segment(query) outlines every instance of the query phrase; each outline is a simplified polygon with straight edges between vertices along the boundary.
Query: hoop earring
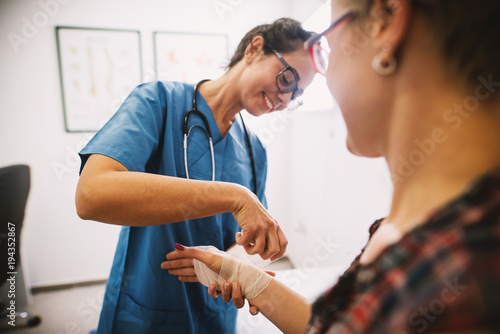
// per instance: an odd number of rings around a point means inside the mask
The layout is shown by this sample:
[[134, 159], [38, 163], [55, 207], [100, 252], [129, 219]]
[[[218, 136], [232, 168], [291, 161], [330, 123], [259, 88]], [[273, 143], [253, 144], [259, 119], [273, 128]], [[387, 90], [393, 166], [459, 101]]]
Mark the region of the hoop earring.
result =
[[378, 56], [375, 56], [372, 62], [372, 67], [375, 72], [380, 75], [386, 76], [390, 75], [394, 73], [397, 67], [397, 62], [395, 58], [391, 56], [388, 60], [384, 59], [381, 55], [376, 55]]

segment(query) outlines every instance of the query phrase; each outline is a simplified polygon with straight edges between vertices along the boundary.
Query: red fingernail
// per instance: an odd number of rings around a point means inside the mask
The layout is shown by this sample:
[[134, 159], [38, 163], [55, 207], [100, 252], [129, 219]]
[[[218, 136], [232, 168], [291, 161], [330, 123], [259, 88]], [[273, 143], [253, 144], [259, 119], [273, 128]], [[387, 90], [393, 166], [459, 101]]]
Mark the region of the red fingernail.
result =
[[175, 243], [174, 246], [177, 250], [183, 251], [185, 248], [186, 247], [181, 244], [177, 243]]

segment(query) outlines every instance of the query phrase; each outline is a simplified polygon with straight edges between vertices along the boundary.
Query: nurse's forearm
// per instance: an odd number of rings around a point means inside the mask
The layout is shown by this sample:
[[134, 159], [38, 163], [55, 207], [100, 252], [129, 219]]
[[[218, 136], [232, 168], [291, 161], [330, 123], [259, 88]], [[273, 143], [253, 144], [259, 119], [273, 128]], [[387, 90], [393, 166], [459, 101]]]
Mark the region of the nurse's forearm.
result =
[[77, 188], [76, 203], [78, 215], [83, 219], [94, 220], [107, 223], [129, 226], [155, 225], [205, 217], [225, 212], [233, 212], [235, 203], [239, 200], [252, 195], [246, 188], [232, 183], [189, 180], [146, 173], [130, 172], [119, 163], [107, 157], [96, 155], [91, 155], [83, 171]]
[[304, 298], [274, 278], [266, 289], [256, 297], [249, 301], [250, 304], [256, 306], [262, 314], [286, 334], [291, 333], [304, 333], [311, 314], [311, 307]]

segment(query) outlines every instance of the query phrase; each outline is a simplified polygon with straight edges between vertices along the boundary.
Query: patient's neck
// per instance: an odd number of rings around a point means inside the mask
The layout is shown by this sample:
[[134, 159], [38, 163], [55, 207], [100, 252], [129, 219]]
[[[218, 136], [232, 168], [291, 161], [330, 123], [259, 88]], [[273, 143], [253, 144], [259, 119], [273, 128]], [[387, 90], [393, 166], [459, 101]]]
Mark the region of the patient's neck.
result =
[[[443, 117], [443, 113], [448, 111], [446, 107], [453, 106], [453, 101], [464, 101], [463, 97], [458, 100], [456, 96], [451, 99], [440, 99], [436, 105], [429, 104], [421, 109], [421, 113], [412, 113], [424, 121], [406, 122], [409, 126], [397, 130], [399, 141], [387, 155], [387, 160], [393, 177], [394, 187], [393, 198], [390, 213], [387, 220], [395, 225], [404, 233], [418, 225], [424, 223], [428, 214], [461, 194], [475, 178], [500, 165], [500, 105], [482, 103], [476, 110], [460, 120], [456, 118], [454, 123], [447, 124]], [[453, 117], [460, 117], [458, 113]]]

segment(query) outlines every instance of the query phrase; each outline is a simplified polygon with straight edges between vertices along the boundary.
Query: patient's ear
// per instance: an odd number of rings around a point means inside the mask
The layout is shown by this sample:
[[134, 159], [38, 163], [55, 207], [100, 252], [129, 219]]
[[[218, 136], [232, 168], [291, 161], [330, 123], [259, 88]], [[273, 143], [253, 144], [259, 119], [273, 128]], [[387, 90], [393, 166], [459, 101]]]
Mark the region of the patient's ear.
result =
[[411, 4], [409, 0], [375, 0], [371, 11], [369, 20], [373, 20], [371, 35], [376, 49], [384, 53], [383, 57], [394, 57], [396, 50], [398, 50], [407, 35], [411, 17], [412, 9]]

